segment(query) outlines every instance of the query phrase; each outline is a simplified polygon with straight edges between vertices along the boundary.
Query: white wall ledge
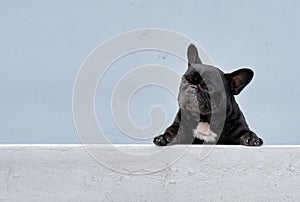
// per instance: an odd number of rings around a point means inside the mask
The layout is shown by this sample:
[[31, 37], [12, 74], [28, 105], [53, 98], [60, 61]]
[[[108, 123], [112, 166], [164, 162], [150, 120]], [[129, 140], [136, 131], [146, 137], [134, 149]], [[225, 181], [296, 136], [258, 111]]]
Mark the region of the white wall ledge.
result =
[[[47, 145], [39, 144], [6, 144], [0, 146], [0, 201], [105, 201], [300, 201], [300, 145], [279, 145], [258, 147], [230, 146], [190, 146], [184, 155], [171, 165], [159, 172], [135, 175], [138, 170], [151, 171], [152, 162], [144, 162], [142, 169], [136, 165], [136, 170], [132, 172], [133, 175], [116, 172], [102, 165], [92, 157], [82, 145], [70, 144], [51, 144]], [[114, 160], [104, 162], [122, 169], [122, 165], [135, 167], [134, 161], [122, 158], [116, 159], [112, 157], [120, 151], [137, 154], [157, 153], [163, 151], [169, 155], [176, 154], [176, 152], [186, 150], [185, 146], [178, 145], [169, 147], [166, 151], [161, 147], [150, 145], [113, 145], [116, 150], [106, 145], [93, 145], [101, 155], [110, 157]], [[203, 159], [199, 158], [200, 152], [209, 151], [208, 155]], [[138, 158], [143, 159], [143, 155]]]

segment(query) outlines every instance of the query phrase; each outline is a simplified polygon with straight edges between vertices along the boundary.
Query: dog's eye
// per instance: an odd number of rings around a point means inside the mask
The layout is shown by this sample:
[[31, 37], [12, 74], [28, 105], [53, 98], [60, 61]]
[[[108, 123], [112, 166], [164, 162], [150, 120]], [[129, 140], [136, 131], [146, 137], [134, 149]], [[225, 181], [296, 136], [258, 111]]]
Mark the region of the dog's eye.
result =
[[207, 89], [207, 87], [206, 83], [202, 78], [199, 83], [199, 84], [203, 89]]
[[203, 87], [205, 86], [205, 84], [204, 80], [202, 80], [198, 83]]

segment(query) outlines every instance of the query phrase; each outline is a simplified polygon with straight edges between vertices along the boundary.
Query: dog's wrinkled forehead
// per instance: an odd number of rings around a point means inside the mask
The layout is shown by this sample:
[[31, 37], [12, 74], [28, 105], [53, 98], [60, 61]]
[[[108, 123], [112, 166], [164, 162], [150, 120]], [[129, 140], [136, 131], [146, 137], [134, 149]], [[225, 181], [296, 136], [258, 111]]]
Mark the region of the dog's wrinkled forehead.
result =
[[189, 69], [193, 71], [197, 71], [200, 75], [206, 84], [207, 85], [213, 86], [215, 89], [215, 90], [219, 91], [223, 89], [224, 89], [224, 85], [222, 75], [222, 71], [217, 68], [213, 66], [197, 63], [193, 63], [195, 64], [190, 64], [190, 65]]

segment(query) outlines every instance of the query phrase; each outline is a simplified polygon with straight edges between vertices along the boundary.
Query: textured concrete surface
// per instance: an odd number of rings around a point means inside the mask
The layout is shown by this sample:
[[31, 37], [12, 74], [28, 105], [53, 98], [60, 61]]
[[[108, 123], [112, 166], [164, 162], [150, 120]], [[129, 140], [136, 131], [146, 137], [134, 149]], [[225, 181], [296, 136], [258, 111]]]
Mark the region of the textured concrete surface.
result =
[[[256, 148], [237, 146], [218, 146], [213, 148], [209, 146], [191, 146], [186, 153], [173, 164], [159, 172], [135, 175], [134, 171], [130, 174], [123, 174], [112, 170], [104, 166], [97, 161], [80, 145], [0, 145], [0, 201], [35, 201], [39, 202], [44, 201], [138, 201], [238, 201], [300, 201], [300, 146], [267, 146]], [[163, 148], [150, 145], [114, 145], [124, 152], [137, 153], [160, 152]], [[103, 145], [95, 146], [104, 155], [113, 157], [117, 151]], [[199, 158], [199, 153], [203, 148], [210, 149], [209, 154], [204, 158]], [[173, 146], [168, 152], [183, 150], [183, 146]], [[119, 158], [115, 164], [121, 164], [131, 160]]]

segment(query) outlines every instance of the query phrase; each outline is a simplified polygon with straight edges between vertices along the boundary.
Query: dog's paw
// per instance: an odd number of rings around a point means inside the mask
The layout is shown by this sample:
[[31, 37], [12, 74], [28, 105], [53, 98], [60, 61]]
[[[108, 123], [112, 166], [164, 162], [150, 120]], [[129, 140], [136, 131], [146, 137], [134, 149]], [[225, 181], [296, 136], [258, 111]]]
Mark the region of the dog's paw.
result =
[[153, 139], [153, 143], [158, 146], [166, 146], [171, 143], [172, 139], [166, 134], [162, 134], [164, 135], [160, 135], [156, 137]]
[[248, 132], [244, 134], [240, 139], [242, 145], [251, 146], [261, 146], [263, 144], [263, 140], [261, 138], [257, 137], [258, 136], [254, 133], [252, 132]]

